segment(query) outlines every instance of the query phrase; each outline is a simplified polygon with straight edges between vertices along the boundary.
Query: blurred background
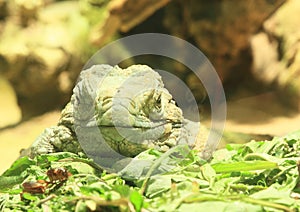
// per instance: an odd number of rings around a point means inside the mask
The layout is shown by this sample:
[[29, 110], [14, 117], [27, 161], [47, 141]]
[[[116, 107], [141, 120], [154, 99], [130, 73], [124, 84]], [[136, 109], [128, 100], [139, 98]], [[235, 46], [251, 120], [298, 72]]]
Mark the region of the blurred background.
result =
[[[299, 19], [300, 0], [249, 0], [245, 1], [235, 0], [138, 0], [86, 0], [72, 1], [38, 0], [0, 0], [0, 170], [1, 174], [18, 157], [20, 149], [28, 147], [45, 128], [56, 124], [60, 116], [60, 111], [69, 100], [74, 84], [83, 66], [96, 51], [108, 42], [133, 34], [150, 32], [170, 34], [181, 38], [197, 46], [207, 57], [215, 68], [224, 86], [227, 100], [227, 117], [226, 130], [243, 134], [279, 136], [298, 129], [300, 122], [300, 27]], [[156, 64], [156, 68], [167, 70], [184, 80], [191, 90], [198, 102], [203, 123], [209, 120], [209, 102], [206, 97], [206, 93], [199, 79], [182, 64], [168, 59], [149, 56], [140, 56], [127, 61], [123, 65], [138, 63], [149, 64]], [[234, 138], [229, 142], [247, 142], [252, 136]]]

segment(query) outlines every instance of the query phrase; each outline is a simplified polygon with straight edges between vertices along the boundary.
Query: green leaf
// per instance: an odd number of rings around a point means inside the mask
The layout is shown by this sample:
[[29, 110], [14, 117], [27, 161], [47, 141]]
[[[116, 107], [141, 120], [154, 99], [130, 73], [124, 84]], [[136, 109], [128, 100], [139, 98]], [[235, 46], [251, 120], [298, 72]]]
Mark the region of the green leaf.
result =
[[213, 158], [212, 163], [217, 162], [225, 161], [229, 161], [233, 159], [231, 158], [238, 152], [236, 151], [232, 151], [234, 150], [229, 151], [228, 149], [222, 149], [215, 151], [213, 154]]
[[96, 182], [94, 183], [93, 183], [89, 185], [85, 185], [80, 187], [80, 190], [83, 194], [88, 195], [95, 194], [95, 193], [99, 194], [103, 194], [107, 191], [111, 190], [111, 187], [106, 184], [103, 182]]
[[117, 185], [112, 188], [119, 193], [121, 197], [125, 197], [126, 198], [130, 196], [131, 190], [129, 186], [127, 185]]
[[[200, 211], [259, 211], [290, 211], [300, 208], [300, 201], [290, 197], [290, 193], [298, 193], [299, 175], [297, 163], [300, 159], [299, 155], [300, 147], [300, 132], [264, 142], [250, 142], [246, 144], [228, 144], [226, 149], [217, 150], [214, 154], [214, 158], [209, 162], [202, 160], [191, 151], [183, 147], [174, 148], [166, 153], [161, 153], [154, 150], [144, 151], [135, 158], [138, 162], [130, 165], [122, 171], [130, 178], [126, 178], [118, 173], [107, 174], [89, 159], [67, 152], [42, 155], [32, 160], [26, 157], [18, 159], [4, 175], [0, 177], [0, 191], [7, 193], [0, 194], [0, 208], [6, 211], [29, 211], [36, 212], [45, 210], [54, 211], [72, 211], [101, 210], [112, 209], [117, 211], [128, 210], [128, 201], [133, 211]], [[73, 174], [67, 181], [57, 187], [53, 186], [46, 189], [46, 195], [23, 193], [23, 200], [20, 200], [20, 184], [23, 180], [36, 181], [40, 179], [47, 179], [47, 171], [51, 168], [64, 167]], [[47, 201], [47, 203], [40, 205], [42, 201]], [[141, 176], [147, 173], [147, 178]]]
[[148, 183], [148, 186], [146, 190], [146, 194], [145, 195], [150, 198], [152, 198], [162, 194], [164, 192], [170, 189], [171, 185], [171, 179], [169, 176], [165, 176], [161, 175], [162, 176], [156, 175], [152, 177], [151, 177]]
[[121, 176], [125, 179], [130, 180], [139, 179], [144, 176], [154, 163], [152, 160], [146, 160], [142, 159], [134, 158], [126, 167], [119, 172], [120, 176]]
[[87, 210], [87, 206], [85, 202], [81, 200], [80, 200], [76, 203], [75, 212], [86, 212]]
[[202, 175], [204, 178], [205, 179], [210, 182], [210, 184], [211, 186], [214, 181], [216, 176], [216, 172], [214, 168], [209, 164], [203, 164], [205, 165], [201, 166], [200, 170], [201, 170]]
[[2, 174], [2, 176], [18, 176], [24, 171], [32, 165], [35, 165], [36, 163], [35, 161], [31, 159], [26, 156], [21, 158], [20, 158], [13, 163], [11, 167]]
[[139, 212], [141, 211], [143, 204], [143, 197], [139, 192], [134, 190], [135, 191], [131, 192], [130, 196], [130, 200], [133, 205], [134, 205], [136, 211]]
[[234, 172], [247, 171], [260, 170], [267, 169], [278, 168], [277, 163], [266, 161], [240, 161], [242, 162], [223, 163], [211, 164], [212, 168], [218, 173]]
[[29, 200], [34, 201], [40, 199], [38, 197], [33, 195], [29, 193], [23, 193], [22, 196], [23, 198]]
[[279, 138], [275, 138], [275, 140], [281, 139], [288, 140], [286, 141], [294, 140], [299, 141], [300, 139], [300, 130], [296, 130], [298, 131], [295, 131], [291, 133], [290, 133], [287, 135]]
[[24, 179], [24, 177], [20, 176], [10, 176], [8, 177], [4, 176], [0, 176], [0, 192], [4, 192], [8, 189], [13, 187], [15, 185], [22, 183]]
[[44, 163], [53, 162], [51, 161], [56, 161], [67, 158], [79, 158], [79, 156], [73, 153], [69, 152], [59, 152], [57, 153], [53, 153], [45, 154], [37, 156], [37, 161], [39, 164]]
[[185, 211], [192, 212], [205, 211], [209, 212], [210, 211], [214, 211], [219, 212], [217, 211], [228, 212], [237, 212], [244, 211], [259, 212], [263, 211], [261, 206], [254, 205], [241, 202], [231, 202], [213, 201], [208, 201], [204, 202], [187, 204], [183, 204], [179, 207], [178, 212], [187, 212]]
[[276, 189], [272, 187], [270, 187], [266, 189], [255, 193], [249, 196], [256, 199], [264, 199], [268, 200], [273, 199], [277, 199], [289, 197], [290, 193], [290, 192], [285, 191], [281, 191]]

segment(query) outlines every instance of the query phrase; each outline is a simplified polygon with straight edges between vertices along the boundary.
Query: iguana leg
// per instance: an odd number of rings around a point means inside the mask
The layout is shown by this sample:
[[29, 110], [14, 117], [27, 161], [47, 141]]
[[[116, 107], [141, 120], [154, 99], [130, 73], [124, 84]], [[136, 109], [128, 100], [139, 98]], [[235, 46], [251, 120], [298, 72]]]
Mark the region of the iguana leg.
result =
[[29, 152], [26, 154], [30, 156], [28, 157], [33, 157], [37, 155], [45, 154], [49, 153], [66, 151], [67, 152], [71, 152], [75, 153], [82, 152], [82, 150], [76, 138], [70, 129], [64, 126], [60, 125], [59, 126], [55, 126], [48, 128], [46, 128], [44, 132], [38, 137], [29, 149]]

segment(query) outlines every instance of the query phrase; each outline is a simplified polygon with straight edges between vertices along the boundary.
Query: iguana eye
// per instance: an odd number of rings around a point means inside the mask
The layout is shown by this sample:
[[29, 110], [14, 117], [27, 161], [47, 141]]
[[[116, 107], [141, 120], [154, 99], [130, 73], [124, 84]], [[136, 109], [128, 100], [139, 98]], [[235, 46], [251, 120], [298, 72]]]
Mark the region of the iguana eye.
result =
[[158, 110], [157, 108], [153, 108], [149, 115], [149, 119], [153, 121], [157, 120], [161, 120], [163, 116], [163, 113], [160, 107]]
[[157, 98], [156, 103], [156, 107], [161, 108], [161, 95]]
[[162, 100], [161, 95], [160, 95], [156, 97], [155, 100], [154, 104], [150, 112], [149, 116], [150, 120], [160, 120], [163, 116], [162, 104]]
[[169, 102], [170, 103], [176, 105], [178, 107], [179, 107], [177, 103], [174, 99], [170, 99]]

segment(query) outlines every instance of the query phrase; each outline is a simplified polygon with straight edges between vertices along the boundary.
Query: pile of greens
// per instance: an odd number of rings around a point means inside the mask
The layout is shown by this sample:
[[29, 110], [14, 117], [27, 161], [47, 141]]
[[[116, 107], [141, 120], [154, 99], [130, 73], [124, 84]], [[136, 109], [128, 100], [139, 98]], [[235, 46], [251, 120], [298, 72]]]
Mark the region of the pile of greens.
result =
[[[108, 173], [104, 171], [89, 159], [67, 152], [42, 155], [32, 159], [25, 157], [18, 159], [0, 178], [0, 210], [5, 211], [105, 211], [200, 211], [259, 211], [299, 211], [300, 205], [299, 166], [300, 130], [284, 137], [275, 138], [271, 141], [254, 141], [244, 144], [228, 144], [225, 149], [220, 149], [214, 153], [212, 160], [208, 162], [198, 157], [196, 153], [192, 151], [187, 152], [187, 147], [179, 146], [166, 153], [161, 153], [154, 150], [147, 150], [136, 157], [136, 163], [129, 165], [120, 173]], [[23, 191], [22, 184], [29, 181], [48, 180], [47, 171], [58, 167], [63, 167], [72, 174], [66, 181], [59, 185], [46, 188], [45, 192], [38, 194]], [[146, 157], [148, 162], [143, 162]]]

